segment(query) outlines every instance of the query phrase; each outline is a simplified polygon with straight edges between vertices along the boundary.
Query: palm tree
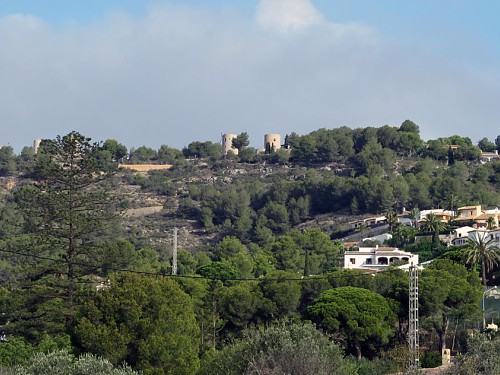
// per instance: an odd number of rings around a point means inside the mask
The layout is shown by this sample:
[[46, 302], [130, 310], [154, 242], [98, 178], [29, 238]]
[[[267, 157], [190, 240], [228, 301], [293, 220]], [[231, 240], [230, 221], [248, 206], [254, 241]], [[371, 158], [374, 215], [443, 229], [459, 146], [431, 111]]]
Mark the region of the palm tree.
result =
[[495, 222], [495, 218], [491, 216], [486, 220], [487, 225], [487, 229], [490, 230], [495, 228], [496, 227]]
[[392, 234], [395, 225], [398, 223], [398, 217], [395, 211], [388, 211], [385, 216], [386, 216], [386, 219], [389, 226], [389, 230]]
[[484, 232], [481, 234], [476, 232], [474, 237], [468, 238], [466, 246], [466, 253], [467, 257], [466, 262], [474, 267], [477, 263], [481, 263], [481, 272], [482, 282], [485, 288], [487, 282], [486, 275], [490, 270], [500, 262], [500, 247], [494, 244], [495, 238], [486, 239], [486, 235]]
[[460, 197], [454, 194], [450, 194], [444, 202], [445, 208], [449, 209], [450, 211], [455, 212], [455, 209], [459, 206], [461, 202]]
[[420, 212], [419, 208], [415, 206], [409, 212], [409, 217], [412, 223], [412, 227], [416, 227], [416, 224], [420, 216]]
[[397, 240], [399, 244], [394, 246], [402, 246], [407, 243], [410, 243], [411, 239], [414, 238], [417, 233], [416, 229], [410, 226], [404, 225], [397, 225], [394, 230], [393, 233], [393, 239]]
[[440, 231], [444, 230], [445, 226], [445, 224], [439, 220], [439, 219], [435, 214], [431, 213], [430, 213], [423, 219], [422, 230], [428, 232], [432, 232], [432, 241], [435, 246], [439, 246], [440, 243], [439, 236]]

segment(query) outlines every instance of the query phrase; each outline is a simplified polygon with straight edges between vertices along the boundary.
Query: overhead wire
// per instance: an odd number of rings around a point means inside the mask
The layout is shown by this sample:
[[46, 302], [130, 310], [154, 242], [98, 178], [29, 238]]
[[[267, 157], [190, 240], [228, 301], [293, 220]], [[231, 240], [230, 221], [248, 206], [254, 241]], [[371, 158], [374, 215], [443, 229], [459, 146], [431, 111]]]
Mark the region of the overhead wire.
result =
[[200, 275], [176, 275], [163, 272], [139, 271], [141, 270], [128, 269], [104, 265], [93, 265], [88, 263], [78, 262], [68, 262], [67, 260], [54, 258], [50, 257], [10, 250], [0, 248], [0, 253], [6, 253], [17, 256], [29, 257], [35, 259], [46, 260], [58, 263], [70, 263], [73, 265], [91, 269], [105, 268], [110, 271], [128, 273], [175, 278], [215, 280], [224, 281], [260, 281], [264, 280], [271, 281], [303, 281], [323, 279], [338, 279], [350, 277], [358, 277], [373, 276], [376, 274], [396, 272], [400, 271], [398, 268], [378, 271], [375, 273], [371, 272], [363, 273], [354, 273], [342, 275], [335, 275], [329, 274], [315, 275], [296, 277], [267, 277], [265, 276], [254, 278], [230, 277], [232, 278], [215, 277], [211, 277]]

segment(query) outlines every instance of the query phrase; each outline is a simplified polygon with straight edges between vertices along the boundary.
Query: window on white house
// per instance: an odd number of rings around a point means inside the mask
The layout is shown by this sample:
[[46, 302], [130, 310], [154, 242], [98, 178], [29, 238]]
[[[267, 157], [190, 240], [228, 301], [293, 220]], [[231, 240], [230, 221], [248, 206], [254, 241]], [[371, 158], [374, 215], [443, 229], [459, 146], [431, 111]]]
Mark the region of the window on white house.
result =
[[355, 263], [355, 258], [350, 258], [350, 262], [351, 264], [355, 264], [356, 262]]

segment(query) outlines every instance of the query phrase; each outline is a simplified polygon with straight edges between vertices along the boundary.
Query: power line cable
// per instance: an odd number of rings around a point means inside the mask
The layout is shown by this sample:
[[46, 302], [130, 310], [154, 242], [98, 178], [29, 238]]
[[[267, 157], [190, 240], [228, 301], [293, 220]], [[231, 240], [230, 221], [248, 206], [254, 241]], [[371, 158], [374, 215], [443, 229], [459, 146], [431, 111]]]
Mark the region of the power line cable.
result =
[[[271, 278], [267, 277], [253, 278], [236, 278], [208, 277], [200, 275], [174, 275], [161, 272], [140, 271], [131, 269], [127, 269], [109, 266], [96, 265], [80, 262], [70, 262], [74, 265], [91, 269], [96, 269], [104, 267], [110, 271], [120, 272], [156, 276], [175, 278], [200, 279], [226, 281], [260, 281], [264, 280], [275, 281], [305, 281], [327, 279], [340, 279], [348, 277], [359, 277], [374, 276], [374, 273], [357, 273], [345, 275], [319, 275], [296, 277], [277, 277]], [[0, 252], [7, 253], [13, 255], [33, 258], [35, 259], [46, 260], [58, 263], [68, 263], [66, 260], [31, 254], [10, 250], [0, 249]], [[398, 272], [401, 270], [397, 269], [388, 269], [376, 272], [376, 274]]]

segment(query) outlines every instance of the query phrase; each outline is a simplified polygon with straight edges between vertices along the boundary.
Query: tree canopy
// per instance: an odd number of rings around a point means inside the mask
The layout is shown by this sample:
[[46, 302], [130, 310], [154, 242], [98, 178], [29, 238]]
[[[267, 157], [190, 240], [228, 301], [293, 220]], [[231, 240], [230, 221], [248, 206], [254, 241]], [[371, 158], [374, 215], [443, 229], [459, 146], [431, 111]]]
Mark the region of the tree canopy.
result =
[[361, 360], [362, 352], [371, 343], [385, 344], [393, 334], [392, 326], [395, 321], [395, 316], [386, 300], [382, 296], [367, 289], [347, 286], [328, 290], [322, 293], [308, 308], [308, 313], [314, 321], [318, 323], [324, 329], [333, 334], [346, 346], [354, 350], [358, 359]]
[[[9, 242], [12, 249], [24, 254], [22, 295], [26, 298], [25, 304], [30, 306], [31, 311], [26, 310], [22, 319], [12, 317], [13, 328], [18, 324], [35, 324], [31, 319], [49, 314], [58, 314], [53, 322], [66, 318], [66, 323], [70, 322], [80, 297], [77, 292], [81, 290], [78, 286], [92, 275], [99, 275], [104, 253], [103, 246], [115, 239], [119, 232], [114, 224], [119, 217], [118, 194], [113, 194], [103, 185], [114, 175], [115, 169], [108, 167], [104, 170], [101, 169], [96, 156], [101, 146], [75, 131], [65, 136], [59, 136], [54, 140], [43, 140], [33, 170], [34, 181], [19, 188], [15, 193], [17, 207], [24, 217], [24, 236], [16, 238]], [[43, 325], [37, 329], [43, 332]]]
[[199, 366], [198, 355], [199, 331], [190, 297], [184, 293], [175, 281], [163, 278], [137, 275], [121, 275], [111, 279], [109, 287], [97, 292], [94, 298], [86, 304], [77, 318], [73, 329], [77, 346], [83, 350], [107, 357], [113, 364], [119, 364], [124, 361], [134, 368], [141, 370], [146, 374], [195, 374]]

